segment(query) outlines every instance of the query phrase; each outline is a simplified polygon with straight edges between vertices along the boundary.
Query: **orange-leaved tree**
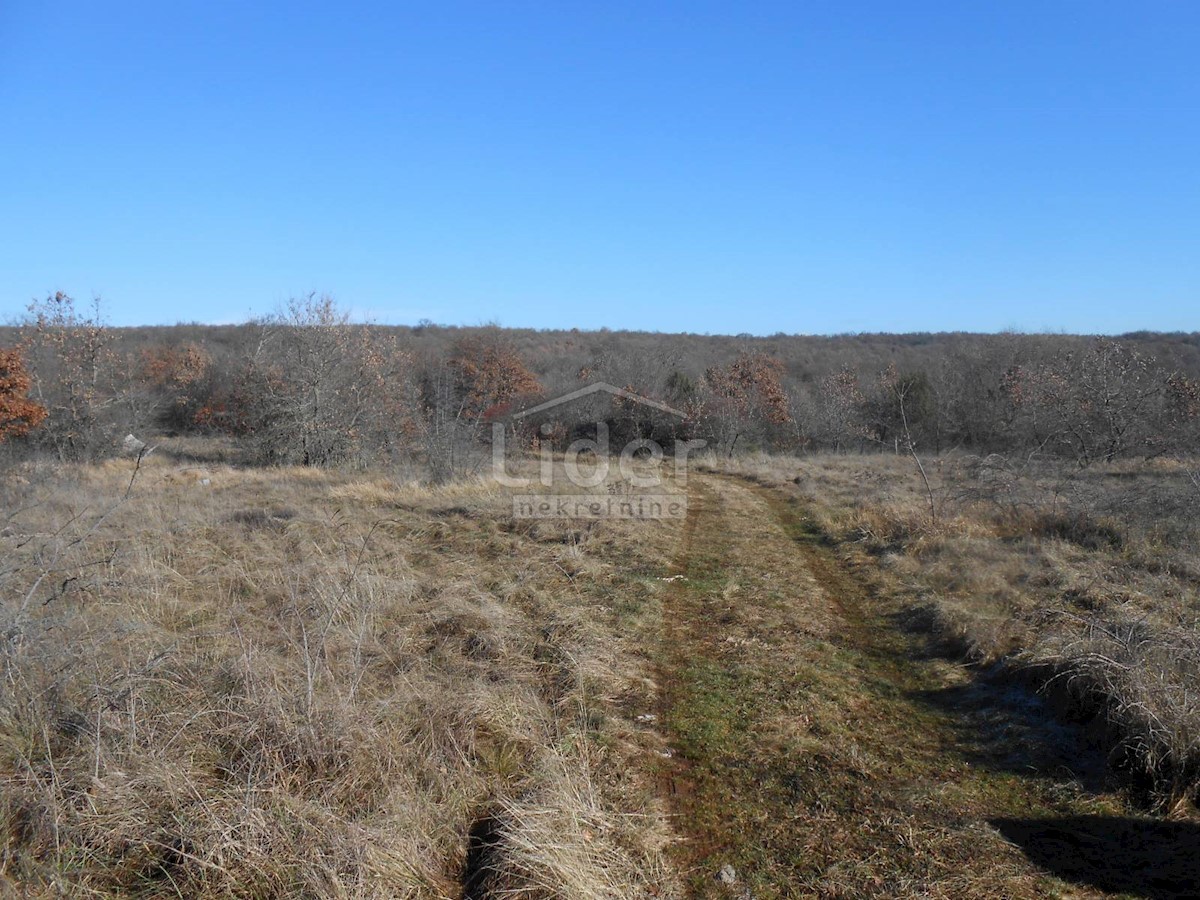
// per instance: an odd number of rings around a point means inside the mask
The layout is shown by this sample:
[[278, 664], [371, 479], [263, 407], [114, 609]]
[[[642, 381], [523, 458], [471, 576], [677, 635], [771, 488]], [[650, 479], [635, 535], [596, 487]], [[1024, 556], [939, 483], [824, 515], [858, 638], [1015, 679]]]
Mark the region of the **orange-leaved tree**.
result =
[[207, 398], [213, 373], [212, 357], [204, 347], [190, 342], [179, 345], [160, 345], [142, 350], [136, 365], [136, 380], [150, 396], [149, 406], [168, 427], [185, 429], [193, 425]]
[[43, 422], [48, 414], [45, 407], [29, 399], [27, 395], [33, 382], [26, 370], [20, 351], [15, 349], [6, 350], [0, 349], [0, 443], [12, 437], [23, 436]]
[[540, 382], [508, 341], [496, 329], [486, 329], [482, 333], [459, 338], [446, 356], [429, 355], [422, 361], [419, 382], [420, 406], [422, 410], [421, 426], [426, 459], [434, 481], [444, 481], [478, 463], [478, 442], [484, 423], [505, 417], [521, 400], [541, 394]]
[[466, 337], [456, 343], [451, 356], [451, 365], [454, 369], [465, 417], [473, 422], [497, 418], [508, 413], [516, 398], [538, 395], [542, 390], [536, 375], [527, 366], [515, 349], [505, 341], [490, 335]]
[[787, 425], [792, 421], [789, 398], [782, 384], [783, 366], [781, 361], [763, 352], [742, 351], [732, 363], [726, 367], [714, 366], [706, 372], [705, 378], [711, 397], [706, 413], [713, 426], [717, 443], [731, 456], [740, 437], [749, 430], [757, 430], [766, 434], [774, 426]]

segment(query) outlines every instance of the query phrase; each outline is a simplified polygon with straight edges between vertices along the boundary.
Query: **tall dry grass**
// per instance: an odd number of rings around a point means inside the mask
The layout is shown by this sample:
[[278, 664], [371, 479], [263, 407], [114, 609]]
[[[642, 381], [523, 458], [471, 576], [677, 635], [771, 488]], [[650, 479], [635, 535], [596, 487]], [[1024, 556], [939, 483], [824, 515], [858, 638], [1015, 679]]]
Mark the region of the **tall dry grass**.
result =
[[657, 582], [668, 541], [637, 533], [637, 523], [607, 523], [588, 529], [512, 521], [507, 495], [480, 479], [433, 489], [380, 477], [291, 469], [259, 470], [182, 463], [163, 454], [147, 458], [130, 490], [131, 461], [72, 467], [28, 465], [0, 479], [0, 667], [0, 886], [31, 896], [459, 897], [486, 881], [520, 897], [670, 897], [675, 887], [660, 858], [670, 830], [631, 758], [648, 750], [633, 716], [652, 702], [647, 657], [635, 645], [657, 629]]
[[923, 482], [908, 458], [888, 455], [827, 455], [799, 458], [761, 456], [723, 462], [718, 467], [789, 492], [804, 506], [815, 527], [838, 541], [848, 560], [884, 591], [906, 597], [913, 619], [929, 626], [945, 648], [990, 671], [1011, 674], [1038, 685], [1067, 716], [1088, 722], [1109, 746], [1113, 763], [1152, 805], [1166, 808], [1200, 799], [1200, 615], [1200, 491], [1196, 490], [1195, 465], [1186, 460], [1127, 461], [1085, 469], [1059, 463], [951, 456], [926, 461], [940, 515], [932, 522]]

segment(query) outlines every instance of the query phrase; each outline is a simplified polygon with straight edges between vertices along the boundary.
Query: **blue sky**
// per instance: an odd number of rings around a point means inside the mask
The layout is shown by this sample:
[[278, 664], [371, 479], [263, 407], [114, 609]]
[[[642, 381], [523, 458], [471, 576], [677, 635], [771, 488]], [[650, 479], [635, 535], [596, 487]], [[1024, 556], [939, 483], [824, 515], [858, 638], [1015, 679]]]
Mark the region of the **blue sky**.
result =
[[331, 293], [358, 314], [384, 322], [438, 322], [737, 333], [1024, 329], [1099, 332], [1200, 329], [1200, 4], [1184, 0], [996, 2], [576, 3], [43, 2], [3, 0], [0, 9], [0, 319], [16, 315], [31, 298], [62, 289], [84, 300], [100, 293], [114, 324], [237, 321], [311, 290]]

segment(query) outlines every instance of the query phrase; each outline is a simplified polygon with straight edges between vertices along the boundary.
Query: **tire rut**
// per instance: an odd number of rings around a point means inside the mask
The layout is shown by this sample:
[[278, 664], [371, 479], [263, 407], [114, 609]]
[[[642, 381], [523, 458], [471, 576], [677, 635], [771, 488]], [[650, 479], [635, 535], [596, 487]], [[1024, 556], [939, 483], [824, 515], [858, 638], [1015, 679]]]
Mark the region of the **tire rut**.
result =
[[[927, 657], [916, 639], [888, 619], [886, 598], [872, 596], [783, 494], [727, 476], [693, 475], [683, 536], [665, 603], [659, 673], [662, 722], [671, 755], [662, 765], [659, 784], [682, 838], [675, 858], [693, 897], [858, 896], [1035, 897], [1073, 888], [1072, 897], [1099, 894], [1052, 880], [1005, 840], [988, 819], [1018, 811], [1050, 814], [1095, 811], [1095, 801], [1072, 780], [982, 762], [969, 736], [973, 713], [936, 702], [942, 693], [962, 688], [962, 668]], [[992, 718], [1010, 713], [981, 693], [972, 699]], [[1007, 738], [1004, 722], [992, 729], [1016, 744], [1028, 730]], [[1032, 760], [1019, 745], [1013, 759]]]

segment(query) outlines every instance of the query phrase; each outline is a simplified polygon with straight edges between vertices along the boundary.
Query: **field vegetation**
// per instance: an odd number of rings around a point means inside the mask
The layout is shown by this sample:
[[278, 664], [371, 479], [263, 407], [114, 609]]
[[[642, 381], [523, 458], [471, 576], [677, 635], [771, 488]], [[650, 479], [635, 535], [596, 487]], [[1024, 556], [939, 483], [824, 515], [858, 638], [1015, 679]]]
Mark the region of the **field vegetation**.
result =
[[[22, 896], [589, 898], [663, 897], [1195, 895], [1200, 761], [1200, 341], [1198, 335], [730, 337], [367, 326], [315, 294], [246, 326], [111, 329], [101, 309], [56, 293], [0, 334], [0, 889]], [[538, 477], [549, 465], [559, 491], [573, 445], [618, 455], [631, 442], [706, 443], [689, 472], [639, 452], [635, 464], [689, 504], [686, 520], [522, 519], [491, 466], [503, 438], [506, 472]], [[634, 484], [617, 468], [587, 490], [602, 498], [630, 493]], [[601, 381], [613, 387], [560, 406], [545, 402]]]
[[[630, 761], [656, 741], [636, 718], [657, 708], [647, 658], [657, 620], [661, 557], [619, 523], [584, 529], [559, 521], [514, 523], [505, 497], [480, 479], [433, 488], [312, 468], [247, 468], [179, 463], [169, 444], [144, 460], [23, 467], [4, 482], [4, 679], [0, 723], [0, 880], [34, 893], [121, 896], [481, 896], [502, 888], [521, 895], [636, 896], [670, 887], [662, 852], [669, 833], [656, 793]], [[623, 567], [605, 559], [619, 547]]]
[[1066, 718], [1086, 723], [1114, 766], [1139, 789], [1141, 802], [1164, 811], [1194, 804], [1200, 785], [1200, 703], [1194, 690], [1200, 670], [1200, 500], [1193, 466], [1184, 460], [1122, 461], [1081, 469], [1058, 462], [1028, 462], [1019, 469], [998, 458], [957, 457], [937, 460], [930, 468], [938, 517], [931, 518], [924, 480], [907, 459], [887, 455], [792, 458], [765, 457], [724, 462], [721, 467], [785, 492], [821, 534], [837, 544], [845, 562], [884, 594], [908, 596], [905, 612], [913, 626], [929, 632], [943, 652], [964, 658], [992, 677], [1016, 679], [1040, 689]]

